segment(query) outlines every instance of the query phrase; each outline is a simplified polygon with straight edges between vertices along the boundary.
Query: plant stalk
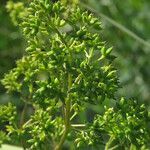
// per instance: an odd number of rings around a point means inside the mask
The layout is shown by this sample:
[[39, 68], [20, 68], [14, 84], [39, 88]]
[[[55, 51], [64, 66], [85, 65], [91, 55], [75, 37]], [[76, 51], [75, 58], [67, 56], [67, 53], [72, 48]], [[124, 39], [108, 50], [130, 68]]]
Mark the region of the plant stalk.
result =
[[[68, 96], [66, 100], [65, 111], [65, 119], [64, 117], [65, 127], [64, 132], [61, 138], [59, 143], [56, 147], [55, 150], [61, 150], [67, 136], [70, 129], [70, 125], [71, 127], [70, 122], [70, 114], [71, 110], [70, 112], [71, 106], [70, 96], [68, 93]], [[69, 91], [72, 85], [72, 78], [70, 74], [68, 74], [68, 91]]]
[[87, 126], [84, 124], [71, 124], [71, 127], [78, 127], [76, 128], [80, 127], [78, 128], [83, 128]]
[[110, 138], [106, 144], [105, 146], [105, 150], [109, 150], [111, 145], [114, 140], [114, 139], [115, 138], [111, 137]]

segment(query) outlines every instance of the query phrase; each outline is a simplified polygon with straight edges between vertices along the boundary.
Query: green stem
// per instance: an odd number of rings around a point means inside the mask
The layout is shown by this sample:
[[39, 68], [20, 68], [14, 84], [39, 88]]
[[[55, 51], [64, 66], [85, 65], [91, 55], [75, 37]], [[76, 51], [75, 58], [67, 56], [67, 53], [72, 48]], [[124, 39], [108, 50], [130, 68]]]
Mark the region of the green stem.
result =
[[76, 128], [80, 127], [78, 128], [83, 128], [87, 126], [84, 124], [71, 124], [71, 127], [78, 127]]
[[52, 26], [52, 27], [58, 35], [62, 41], [64, 45], [68, 48], [67, 42], [65, 40], [60, 32], [51, 21], [50, 26]]
[[110, 138], [106, 144], [105, 146], [105, 150], [109, 150], [111, 145], [114, 140], [114, 139], [115, 138], [111, 137]]
[[[67, 136], [70, 129], [70, 114], [71, 110], [70, 112], [71, 107], [71, 103], [70, 96], [68, 93], [68, 96], [66, 100], [65, 111], [65, 119], [64, 117], [65, 127], [64, 132], [61, 138], [59, 143], [56, 147], [55, 150], [61, 150], [63, 145], [65, 141]], [[69, 91], [72, 85], [72, 78], [70, 74], [68, 74], [68, 91]]]
[[20, 122], [20, 126], [21, 128], [24, 123], [25, 115], [27, 108], [27, 104], [26, 102], [21, 113]]
[[109, 150], [114, 150], [119, 147], [119, 145], [115, 145], [115, 146], [110, 148]]
[[59, 143], [56, 147], [55, 150], [61, 150], [67, 136], [70, 128], [70, 101], [69, 98], [66, 102], [65, 117], [65, 127], [64, 132], [61, 138]]

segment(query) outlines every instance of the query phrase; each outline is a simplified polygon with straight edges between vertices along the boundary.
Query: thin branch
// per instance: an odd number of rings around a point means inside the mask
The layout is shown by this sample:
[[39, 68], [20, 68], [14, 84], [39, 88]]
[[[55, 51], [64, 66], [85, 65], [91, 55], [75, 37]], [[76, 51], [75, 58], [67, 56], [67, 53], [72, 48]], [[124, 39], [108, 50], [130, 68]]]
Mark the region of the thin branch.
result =
[[114, 137], [110, 137], [110, 138], [106, 144], [105, 146], [105, 150], [109, 150], [111, 148], [109, 148], [114, 140]]
[[114, 150], [120, 146], [121, 145], [116, 145], [113, 147], [109, 148], [109, 150]]
[[30, 124], [32, 120], [30, 118], [28, 121], [23, 124], [23, 128], [24, 128]]
[[75, 116], [77, 116], [78, 113], [77, 112], [73, 112], [75, 113], [70, 117], [70, 121], [73, 120]]
[[133, 32], [132, 31], [128, 29], [124, 26], [112, 19], [107, 16], [101, 12], [98, 12], [94, 9], [87, 5], [81, 2], [80, 1], [81, 6], [96, 14], [98, 17], [101, 17], [113, 25], [118, 28], [122, 31], [129, 35], [131, 37], [139, 42], [144, 45], [148, 47], [150, 47], [150, 43], [149, 43], [143, 39]]
[[[56, 147], [55, 150], [61, 150], [65, 141], [67, 136], [70, 129], [70, 114], [71, 104], [70, 95], [69, 92], [66, 100], [66, 105], [64, 105], [65, 107], [65, 119], [64, 117], [65, 127], [64, 132], [60, 140], [60, 141]], [[72, 85], [72, 79], [71, 74], [68, 74], [68, 91], [69, 91]]]
[[27, 104], [26, 102], [21, 113], [20, 122], [20, 126], [21, 128], [24, 123], [26, 110], [27, 110]]
[[71, 124], [71, 127], [78, 127], [76, 128], [80, 127], [78, 128], [83, 128], [87, 126], [84, 124]]
[[[69, 48], [67, 43], [60, 32], [55, 26], [52, 22], [50, 22], [50, 26], [52, 26], [52, 27], [58, 35], [62, 41], [64, 45], [68, 48]], [[49, 17], [50, 19], [50, 16]]]

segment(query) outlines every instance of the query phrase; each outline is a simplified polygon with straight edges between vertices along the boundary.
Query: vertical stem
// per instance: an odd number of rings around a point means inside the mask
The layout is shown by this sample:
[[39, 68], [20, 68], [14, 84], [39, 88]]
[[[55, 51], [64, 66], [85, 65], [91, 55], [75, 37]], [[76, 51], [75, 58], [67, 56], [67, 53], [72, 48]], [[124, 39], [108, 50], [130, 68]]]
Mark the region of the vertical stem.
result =
[[[25, 120], [25, 115], [27, 108], [27, 103], [25, 101], [25, 104], [21, 113], [20, 122], [19, 126], [20, 124], [20, 128], [22, 128], [23, 125]], [[22, 146], [24, 150], [27, 149], [25, 147], [25, 143], [24, 139], [21, 138], [20, 140], [22, 141], [20, 141]]]
[[21, 128], [24, 123], [25, 115], [27, 107], [27, 103], [26, 102], [21, 113], [20, 122], [20, 126]]
[[114, 140], [114, 139], [115, 138], [111, 137], [110, 138], [106, 144], [105, 146], [105, 150], [109, 150], [111, 145]]
[[[56, 147], [55, 150], [61, 150], [67, 136], [70, 129], [70, 115], [71, 109], [70, 111], [71, 107], [71, 100], [69, 92], [72, 85], [72, 77], [70, 73], [68, 73], [68, 92], [65, 105], [64, 108], [65, 106], [65, 114], [64, 119], [65, 127], [64, 132], [60, 140], [60, 141]], [[54, 27], [53, 24], [52, 25], [54, 28], [56, 32], [59, 36], [61, 39], [63, 43], [68, 49], [69, 51], [69, 48], [66, 41], [65, 41], [63, 37], [57, 28]], [[71, 64], [72, 58], [71, 51], [68, 58], [68, 59]]]
[[[64, 132], [61, 138], [59, 143], [56, 147], [55, 150], [61, 150], [67, 136], [70, 129], [70, 113], [71, 103], [70, 96], [69, 93], [66, 100], [65, 111], [65, 119], [64, 117], [65, 127]], [[68, 74], [68, 92], [70, 90], [72, 83], [72, 78], [70, 74]]]

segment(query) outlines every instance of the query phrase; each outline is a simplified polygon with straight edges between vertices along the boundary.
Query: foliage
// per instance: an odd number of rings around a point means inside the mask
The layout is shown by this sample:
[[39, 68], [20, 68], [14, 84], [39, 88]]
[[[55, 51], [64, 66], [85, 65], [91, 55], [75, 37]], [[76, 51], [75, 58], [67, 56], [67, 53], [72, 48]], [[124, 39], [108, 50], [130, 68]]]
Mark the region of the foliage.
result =
[[117, 102], [115, 107], [113, 108], [109, 108], [105, 107], [105, 111], [103, 115], [96, 115], [92, 124], [87, 125], [87, 130], [82, 130], [79, 134], [78, 132], [79, 138], [76, 139], [77, 146], [93, 145], [96, 146], [101, 143], [108, 143], [105, 145], [105, 149], [132, 149], [133, 147], [136, 149], [145, 149], [149, 147], [150, 133], [149, 126], [148, 122], [150, 121], [150, 116], [143, 103], [142, 105], [138, 104], [135, 100], [131, 99], [127, 100], [121, 97], [121, 101]]
[[93, 124], [94, 128], [95, 131], [99, 130], [100, 133], [107, 133], [110, 137], [107, 147], [114, 142], [116, 144], [117, 142], [117, 147], [121, 147], [119, 148], [125, 147], [129, 149], [131, 146], [136, 145], [137, 149], [141, 149], [141, 145], [142, 147], [143, 145], [147, 147], [149, 146], [150, 134], [149, 126], [148, 122], [150, 121], [150, 116], [148, 113], [144, 104], [140, 105], [136, 101], [132, 99], [130, 100], [125, 100], [123, 97], [116, 106], [116, 108], [107, 108], [103, 116], [98, 115], [95, 119]]
[[14, 3], [13, 1], [8, 1], [7, 5], [6, 6], [7, 10], [10, 14], [11, 19], [14, 24], [17, 25], [21, 20], [21, 18], [25, 17], [27, 12], [24, 5], [26, 5], [22, 2], [18, 2]]
[[7, 130], [7, 126], [9, 129], [9, 126], [14, 125], [16, 113], [15, 109], [17, 109], [10, 103], [9, 102], [8, 106], [0, 106], [0, 128], [4, 130], [0, 130], [0, 147], [3, 142], [4, 141], [9, 140], [9, 136], [4, 132]]
[[[149, 0], [127, 0], [123, 4], [121, 0], [81, 0], [85, 4], [97, 12], [96, 14], [100, 17], [102, 22], [104, 26], [103, 33], [103, 37], [106, 42], [109, 38], [109, 44], [115, 46], [115, 50], [114, 52], [118, 57], [115, 63], [119, 69], [118, 71], [120, 78], [121, 84], [125, 87], [119, 90], [120, 95], [125, 95], [129, 97], [135, 96], [141, 101], [145, 101], [149, 106], [150, 88], [150, 80], [149, 78], [150, 74], [149, 70], [150, 66], [149, 55], [150, 57], [150, 37], [149, 39], [150, 31], [149, 21], [150, 19], [150, 14], [148, 13], [150, 2]], [[136, 35], [136, 38], [130, 35]], [[112, 23], [110, 19], [115, 22]], [[135, 88], [137, 90], [131, 90]]]
[[[111, 54], [112, 48], [107, 46], [102, 40], [101, 36], [98, 32], [101, 28], [101, 24], [98, 19], [88, 12], [81, 9], [77, 6], [71, 8], [66, 6], [60, 2], [53, 3], [48, 0], [35, 0], [26, 7], [22, 3], [14, 4], [12, 2], [8, 3], [7, 7], [11, 12], [11, 16], [15, 23], [19, 24], [28, 44], [26, 50], [26, 54], [17, 63], [16, 67], [6, 74], [2, 82], [8, 92], [12, 92], [17, 93], [26, 105], [30, 105], [32, 109], [30, 117], [25, 120], [23, 116], [20, 119], [20, 123], [18, 126], [18, 121], [11, 123], [11, 117], [7, 117], [8, 125], [5, 126], [7, 130], [6, 134], [12, 141], [16, 141], [25, 148], [36, 149], [47, 149], [49, 148], [57, 150], [61, 149], [66, 141], [75, 141], [74, 147], [83, 148], [84, 142], [93, 147], [99, 147], [104, 145], [105, 149], [109, 149], [110, 145], [110, 141], [116, 144], [112, 146], [120, 145], [123, 149], [134, 147], [137, 148], [142, 147], [149, 148], [148, 142], [150, 138], [148, 127], [149, 116], [147, 111], [143, 105], [139, 106], [135, 101], [122, 99], [112, 108], [106, 109], [104, 115], [97, 115], [92, 123], [77, 124], [77, 116], [86, 105], [87, 103], [100, 105], [106, 100], [116, 99], [115, 94], [120, 86], [118, 80], [116, 70], [113, 64], [115, 57]], [[15, 116], [14, 106], [9, 107], [3, 106], [2, 108], [8, 110], [7, 115]], [[2, 122], [5, 117], [5, 112], [2, 111]], [[24, 9], [26, 15], [18, 13]], [[26, 111], [25, 106], [23, 115]], [[107, 140], [109, 136], [111, 140]]]

